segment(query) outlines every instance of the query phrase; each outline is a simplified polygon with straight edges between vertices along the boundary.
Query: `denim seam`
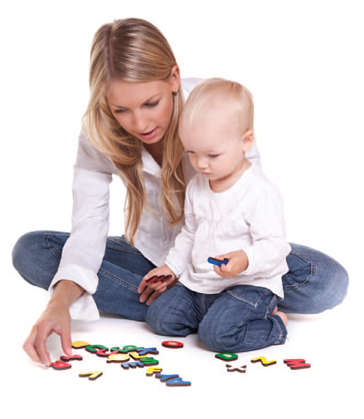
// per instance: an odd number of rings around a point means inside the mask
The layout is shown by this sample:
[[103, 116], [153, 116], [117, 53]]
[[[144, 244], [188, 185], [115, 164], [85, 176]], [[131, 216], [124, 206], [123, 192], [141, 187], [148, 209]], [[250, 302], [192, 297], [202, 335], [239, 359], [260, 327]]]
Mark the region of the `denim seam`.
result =
[[[60, 253], [55, 247], [50, 246], [48, 240], [51, 234], [49, 232], [48, 234], [44, 234], [44, 241], [43, 245], [45, 249], [50, 250], [58, 257], [62, 256], [61, 255], [61, 251]], [[64, 236], [66, 236], [65, 234]]]
[[291, 254], [295, 255], [310, 265], [311, 269], [311, 274], [307, 277], [305, 281], [299, 284], [293, 285], [284, 285], [283, 287], [284, 291], [286, 289], [295, 289], [299, 288], [304, 287], [308, 284], [309, 280], [315, 275], [316, 271], [316, 267], [312, 262], [308, 260], [298, 253], [294, 252], [291, 252]]
[[226, 292], [230, 294], [230, 295], [236, 299], [245, 303], [255, 308], [256, 308], [259, 303], [260, 299], [261, 301], [261, 296], [259, 296], [259, 297], [255, 304], [253, 304], [250, 302], [246, 300], [236, 296], [231, 290], [226, 290]]
[[264, 319], [267, 319], [271, 314], [273, 310], [273, 304], [277, 302], [277, 299], [275, 295], [273, 295], [273, 296], [270, 303], [269, 304], [266, 309], [266, 313]]
[[126, 287], [134, 291], [137, 290], [137, 287], [132, 286], [132, 285], [118, 277], [109, 272], [102, 268], [100, 268], [99, 272], [104, 274], [114, 280], [120, 283], [122, 283], [126, 285]]

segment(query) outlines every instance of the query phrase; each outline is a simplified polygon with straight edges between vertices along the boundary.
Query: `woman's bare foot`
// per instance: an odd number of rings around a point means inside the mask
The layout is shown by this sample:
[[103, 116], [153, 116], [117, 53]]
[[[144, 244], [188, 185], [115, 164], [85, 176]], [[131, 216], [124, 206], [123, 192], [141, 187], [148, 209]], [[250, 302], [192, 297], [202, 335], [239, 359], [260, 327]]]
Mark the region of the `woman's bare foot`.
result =
[[287, 326], [287, 322], [288, 322], [286, 314], [282, 312], [279, 312], [277, 307], [273, 310], [272, 315], [278, 315], [282, 320], [285, 326]]

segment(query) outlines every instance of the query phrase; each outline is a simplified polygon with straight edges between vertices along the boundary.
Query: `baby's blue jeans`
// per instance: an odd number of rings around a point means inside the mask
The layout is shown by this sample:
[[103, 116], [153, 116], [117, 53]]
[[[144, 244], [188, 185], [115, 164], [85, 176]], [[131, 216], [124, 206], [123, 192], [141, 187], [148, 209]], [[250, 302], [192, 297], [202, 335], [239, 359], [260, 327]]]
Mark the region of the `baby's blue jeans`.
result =
[[[278, 309], [283, 312], [308, 314], [319, 313], [332, 308], [343, 301], [347, 291], [348, 283], [348, 275], [344, 268], [336, 261], [320, 252], [301, 245], [291, 244], [292, 250], [287, 257], [289, 272], [283, 276], [284, 300], [279, 302]], [[139, 303], [138, 285], [142, 279], [155, 265], [145, 258], [139, 251], [128, 244], [123, 237], [108, 237], [105, 255], [98, 274], [99, 282], [94, 298], [99, 310], [120, 315], [129, 319], [145, 321], [148, 308], [145, 303]], [[58, 269], [63, 247], [69, 236], [68, 233], [49, 231], [38, 231], [24, 234], [17, 242], [13, 250], [13, 264], [21, 276], [29, 283], [47, 290]]]
[[177, 285], [163, 293], [158, 299], [153, 302], [147, 313], [147, 322], [156, 333], [165, 336], [185, 336], [197, 332], [200, 339], [210, 350], [217, 352], [245, 352], [260, 349], [268, 346], [281, 344], [285, 342], [287, 333], [285, 325], [278, 315], [271, 315], [278, 302], [278, 297], [269, 290], [265, 288], [248, 285], [238, 285], [230, 287], [218, 294], [203, 294], [192, 291], [179, 282]]

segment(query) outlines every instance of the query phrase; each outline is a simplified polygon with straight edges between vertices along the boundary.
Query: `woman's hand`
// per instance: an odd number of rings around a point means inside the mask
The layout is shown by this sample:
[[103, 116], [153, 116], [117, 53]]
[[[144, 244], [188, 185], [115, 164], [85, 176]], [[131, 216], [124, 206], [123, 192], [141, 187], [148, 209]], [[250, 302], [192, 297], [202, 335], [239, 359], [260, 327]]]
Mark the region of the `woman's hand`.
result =
[[70, 281], [60, 281], [55, 287], [52, 297], [44, 311], [32, 329], [30, 334], [24, 343], [23, 348], [33, 361], [42, 363], [49, 367], [51, 363], [50, 356], [46, 347], [46, 342], [49, 336], [54, 332], [60, 336], [63, 350], [66, 355], [72, 355], [72, 347], [70, 326], [71, 322], [69, 311], [70, 304], [78, 298], [84, 291], [81, 287]]
[[66, 355], [72, 355], [71, 345], [69, 308], [67, 304], [58, 303], [54, 301], [50, 301], [45, 310], [32, 329], [30, 334], [22, 347], [34, 362], [40, 362], [48, 367], [51, 362], [49, 354], [46, 348], [46, 341], [53, 332], [57, 333], [61, 338], [62, 348]]
[[[168, 288], [174, 286], [177, 281], [175, 275], [171, 269], [167, 265], [163, 265], [150, 271], [143, 279], [139, 285], [138, 291], [141, 295], [139, 301], [142, 303], [146, 302], [148, 306], [157, 298]], [[160, 281], [152, 282], [153, 281], [147, 282], [153, 277], [162, 276], [162, 274], [166, 278]]]
[[214, 269], [217, 274], [223, 277], [232, 277], [237, 275], [243, 272], [248, 268], [249, 262], [248, 258], [246, 254], [243, 250], [238, 250], [240, 251], [235, 251], [231, 252], [221, 255], [214, 257], [221, 261], [226, 258], [228, 259], [228, 264], [222, 264], [219, 268], [219, 266], [214, 265]]

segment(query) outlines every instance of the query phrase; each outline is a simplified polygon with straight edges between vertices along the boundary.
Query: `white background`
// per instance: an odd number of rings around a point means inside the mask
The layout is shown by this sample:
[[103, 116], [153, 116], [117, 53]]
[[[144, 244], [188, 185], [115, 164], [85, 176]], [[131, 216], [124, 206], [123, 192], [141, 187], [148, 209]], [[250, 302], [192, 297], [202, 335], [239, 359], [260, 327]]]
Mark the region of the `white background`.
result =
[[[363, 377], [359, 372], [363, 346], [360, 308], [363, 285], [361, 262], [363, 244], [363, 117], [364, 113], [363, 14], [360, 1], [281, 1], [143, 1], [23, 1], [2, 4], [0, 11], [1, 51], [1, 194], [2, 340], [3, 382], [8, 383], [3, 410], [8, 405], [15, 414], [33, 411], [40, 417], [119, 415], [130, 405], [136, 417], [143, 415], [156, 417], [167, 413], [180, 418], [196, 410], [205, 416], [258, 413], [273, 417], [287, 417], [339, 413], [360, 418], [358, 392]], [[124, 17], [143, 17], [159, 27], [171, 44], [184, 77], [225, 77], [244, 83], [254, 94], [256, 114], [256, 134], [264, 171], [280, 188], [284, 194], [288, 240], [323, 251], [338, 260], [348, 270], [351, 282], [348, 297], [340, 307], [318, 316], [290, 316], [288, 328], [290, 338], [286, 345], [261, 351], [255, 356], [275, 357], [281, 365], [284, 357], [304, 357], [313, 364], [311, 370], [292, 372], [282, 365], [266, 368], [248, 365], [250, 374], [232, 376], [224, 371], [225, 366], [199, 344], [195, 335], [185, 339], [185, 352], [161, 352], [161, 361], [168, 365], [164, 373], [178, 373], [194, 382], [191, 388], [169, 389], [154, 379], [145, 378], [142, 371], [129, 371], [130, 386], [118, 367], [94, 383], [79, 380], [80, 364], [65, 372], [45, 370], [29, 361], [20, 346], [45, 305], [46, 294], [24, 283], [11, 265], [11, 250], [19, 236], [28, 231], [42, 229], [69, 231], [72, 205], [71, 182], [80, 122], [88, 100], [88, 59], [93, 33], [103, 24]], [[146, 325], [104, 316], [99, 323], [74, 322], [73, 337], [112, 346], [133, 344], [160, 347], [161, 338], [152, 334]], [[112, 184], [112, 221], [110, 234], [122, 234], [124, 190], [118, 178]], [[55, 337], [48, 345], [54, 359], [62, 353]], [[241, 354], [242, 363], [250, 363], [250, 354]]]

